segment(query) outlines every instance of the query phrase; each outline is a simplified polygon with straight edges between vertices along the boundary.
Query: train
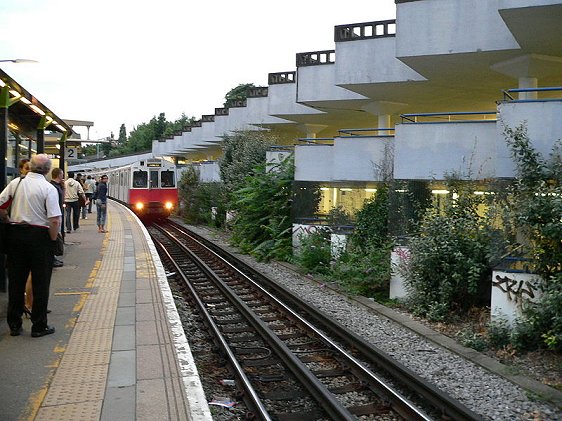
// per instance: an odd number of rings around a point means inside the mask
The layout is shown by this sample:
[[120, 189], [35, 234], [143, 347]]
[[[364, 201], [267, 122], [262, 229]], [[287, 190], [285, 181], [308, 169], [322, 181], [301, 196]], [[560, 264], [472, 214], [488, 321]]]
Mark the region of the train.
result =
[[97, 179], [105, 173], [108, 177], [108, 196], [113, 199], [126, 205], [138, 216], [144, 220], [168, 218], [178, 207], [178, 195], [176, 171], [176, 166], [171, 162], [164, 159], [147, 158], [120, 167], [84, 172], [85, 175], [93, 176]]

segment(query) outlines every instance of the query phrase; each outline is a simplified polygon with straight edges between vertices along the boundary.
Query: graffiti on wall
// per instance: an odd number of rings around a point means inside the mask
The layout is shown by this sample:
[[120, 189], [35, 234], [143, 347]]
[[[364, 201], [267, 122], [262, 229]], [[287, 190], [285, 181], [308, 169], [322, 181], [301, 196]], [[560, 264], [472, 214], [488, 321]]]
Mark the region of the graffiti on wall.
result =
[[509, 301], [513, 301], [517, 304], [521, 304], [526, 299], [531, 300], [536, 297], [538, 290], [537, 283], [530, 280], [518, 280], [505, 276], [496, 275], [492, 282], [493, 287], [499, 288], [502, 292], [506, 294]]

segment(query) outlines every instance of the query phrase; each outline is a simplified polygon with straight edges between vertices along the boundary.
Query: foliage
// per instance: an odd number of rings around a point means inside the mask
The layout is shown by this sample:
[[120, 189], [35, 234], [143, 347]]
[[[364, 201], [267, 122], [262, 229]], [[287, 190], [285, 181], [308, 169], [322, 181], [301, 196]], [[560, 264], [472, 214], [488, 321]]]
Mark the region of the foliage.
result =
[[243, 131], [224, 137], [222, 146], [223, 152], [222, 156], [219, 160], [221, 178], [229, 192], [233, 192], [241, 188], [245, 185], [248, 176], [252, 176], [256, 174], [255, 169], [259, 166], [264, 165], [266, 160], [266, 153], [270, 146], [276, 141], [271, 135], [260, 132], [247, 131]]
[[231, 107], [236, 101], [245, 100], [247, 96], [248, 89], [255, 87], [253, 83], [247, 83], [245, 84], [240, 84], [234, 88], [229, 91], [225, 96], [224, 107]]
[[427, 181], [419, 180], [409, 180], [407, 181], [393, 181], [391, 185], [391, 189], [389, 193], [389, 209], [390, 209], [388, 221], [390, 235], [396, 238], [408, 236], [418, 231], [419, 225], [425, 214], [427, 209], [431, 207], [431, 190]]
[[[179, 119], [172, 121], [166, 120], [165, 113], [160, 113], [157, 118], [155, 115], [148, 123], [143, 123], [134, 128], [130, 133], [129, 137], [126, 139], [126, 130], [124, 124], [121, 125], [118, 141], [111, 144], [103, 144], [104, 152], [107, 156], [117, 156], [125, 154], [150, 150], [152, 146], [152, 141], [160, 139], [172, 134], [179, 132], [185, 127], [195, 121], [194, 117], [189, 118], [183, 113]], [[126, 141], [122, 141], [125, 134]]]
[[258, 259], [267, 261], [271, 259], [288, 260], [292, 253], [292, 226], [290, 218], [290, 201], [292, 193], [292, 183], [294, 175], [294, 166], [292, 160], [287, 159], [276, 168], [267, 173], [265, 164], [261, 164], [252, 171], [252, 175], [246, 177], [244, 186], [235, 191], [232, 197], [236, 199], [232, 203], [237, 214], [232, 229], [232, 239], [235, 244]]
[[562, 351], [562, 275], [562, 150], [560, 141], [555, 142], [550, 156], [546, 159], [531, 146], [525, 125], [512, 129], [506, 128], [505, 133], [517, 170], [517, 177], [512, 193], [513, 198], [509, 205], [509, 217], [514, 220], [519, 236], [524, 237], [531, 252], [534, 263], [534, 272], [542, 277], [544, 291], [538, 302], [530, 302], [523, 308], [523, 317], [516, 326], [512, 336], [513, 345], [519, 349], [532, 349], [545, 346], [558, 352]]
[[[225, 210], [224, 186], [220, 183], [200, 183], [197, 172], [194, 167], [188, 167], [183, 173], [178, 185], [178, 192], [181, 204], [181, 215], [187, 223], [194, 224], [198, 224], [202, 223], [215, 225], [216, 227], [224, 226]], [[212, 209], [214, 206], [218, 211], [213, 216]]]
[[369, 247], [364, 249], [353, 251], [348, 251], [342, 254], [336, 264], [332, 265], [332, 270], [330, 277], [343, 286], [350, 292], [368, 297], [374, 297], [381, 295], [379, 298], [383, 298], [381, 294], [387, 295], [388, 291], [391, 271], [390, 246], [388, 244], [377, 247]]
[[485, 337], [480, 333], [474, 332], [470, 329], [464, 329], [456, 334], [457, 339], [462, 345], [473, 349], [477, 351], [485, 351], [488, 347], [488, 343]]
[[562, 271], [562, 221], [560, 217], [562, 213], [562, 153], [560, 140], [555, 143], [549, 159], [545, 159], [531, 146], [525, 126], [520, 126], [515, 129], [506, 128], [505, 132], [508, 144], [517, 167], [517, 177], [513, 193], [514, 201], [511, 207], [512, 214], [517, 223], [519, 228], [527, 237], [532, 247], [533, 259], [536, 263], [535, 272], [540, 275], [548, 283], [552, 276]]
[[352, 244], [362, 250], [366, 250], [372, 248], [379, 248], [385, 246], [388, 242], [389, 195], [389, 189], [387, 185], [383, 185], [377, 189], [376, 195], [372, 199], [366, 200], [362, 208], [357, 212], [354, 232], [351, 238]]
[[301, 235], [299, 239], [300, 244], [296, 258], [297, 259], [297, 263], [309, 273], [326, 274], [330, 274], [331, 246], [330, 239], [331, 233], [331, 229], [324, 227], [322, 227], [306, 235]]
[[316, 216], [321, 199], [320, 183], [310, 182], [301, 182], [295, 181], [293, 185], [292, 217], [294, 221], [299, 218], [313, 218]]
[[489, 228], [492, 224], [484, 217], [480, 217], [477, 212], [478, 206], [483, 202], [482, 196], [476, 196], [470, 183], [448, 180], [448, 190], [451, 192], [442, 210], [433, 209], [428, 211], [421, 224], [419, 235], [410, 242], [411, 258], [403, 264], [402, 270], [405, 276], [411, 304], [416, 312], [422, 315], [430, 315], [434, 319], [444, 319], [450, 311], [465, 313], [473, 306], [482, 303], [480, 297], [489, 291], [491, 268], [490, 258], [493, 246]]
[[119, 146], [120, 146], [124, 145], [127, 141], [127, 132], [125, 124], [122, 124], [120, 127], [119, 132], [119, 136], [117, 141]]

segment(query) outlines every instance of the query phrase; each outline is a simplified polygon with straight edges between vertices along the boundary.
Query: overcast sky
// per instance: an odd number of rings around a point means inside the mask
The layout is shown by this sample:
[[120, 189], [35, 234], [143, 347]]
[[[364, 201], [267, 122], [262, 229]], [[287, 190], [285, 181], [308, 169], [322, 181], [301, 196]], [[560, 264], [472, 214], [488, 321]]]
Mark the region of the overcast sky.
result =
[[168, 120], [176, 120], [183, 113], [198, 118], [203, 114], [214, 114], [214, 108], [222, 106], [226, 92], [241, 83], [253, 83], [258, 86], [267, 86], [267, 73], [295, 70], [295, 53], [334, 48], [333, 27], [338, 25], [396, 18], [394, 0], [285, 0], [281, 1], [239, 0], [190, 1], [186, 0], [101, 0], [91, 1], [67, 0], [0, 0], [0, 60], [20, 58], [38, 60], [33, 64], [0, 63], [1, 68], [61, 118], [94, 121], [90, 139], [106, 138], [112, 130], [117, 137], [120, 125], [124, 122], [128, 131], [164, 111]]

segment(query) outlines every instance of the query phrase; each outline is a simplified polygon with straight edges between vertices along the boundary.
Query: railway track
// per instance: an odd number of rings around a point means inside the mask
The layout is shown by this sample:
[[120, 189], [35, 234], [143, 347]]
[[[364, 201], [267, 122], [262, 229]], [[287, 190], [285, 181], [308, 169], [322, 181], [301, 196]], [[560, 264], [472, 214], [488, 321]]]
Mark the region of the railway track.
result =
[[476, 420], [480, 417], [356, 335], [316, 310], [223, 250], [179, 225], [170, 222], [149, 228], [166, 268], [183, 284], [182, 288], [196, 305], [215, 341], [233, 376], [240, 395], [254, 418], [262, 420], [325, 420], [386, 419], [429, 420], [433, 419]]

